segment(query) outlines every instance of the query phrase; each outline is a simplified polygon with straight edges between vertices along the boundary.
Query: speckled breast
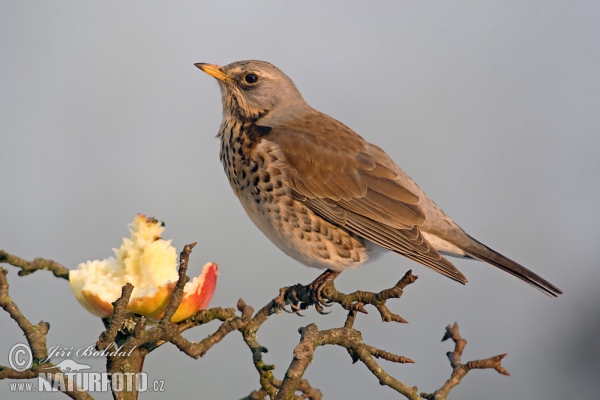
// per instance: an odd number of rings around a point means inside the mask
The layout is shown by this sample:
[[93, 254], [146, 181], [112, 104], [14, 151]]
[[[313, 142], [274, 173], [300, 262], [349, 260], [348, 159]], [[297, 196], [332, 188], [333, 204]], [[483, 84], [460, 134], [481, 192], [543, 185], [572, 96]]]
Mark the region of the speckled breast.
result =
[[277, 247], [296, 260], [311, 267], [341, 270], [362, 264], [368, 259], [367, 252], [362, 239], [353, 236], [343, 229], [332, 224], [315, 214], [300, 202], [293, 199], [286, 177], [284, 157], [278, 145], [268, 140], [269, 128], [237, 121], [224, 121], [219, 134], [221, 141], [220, 158], [230, 184], [250, 219]]

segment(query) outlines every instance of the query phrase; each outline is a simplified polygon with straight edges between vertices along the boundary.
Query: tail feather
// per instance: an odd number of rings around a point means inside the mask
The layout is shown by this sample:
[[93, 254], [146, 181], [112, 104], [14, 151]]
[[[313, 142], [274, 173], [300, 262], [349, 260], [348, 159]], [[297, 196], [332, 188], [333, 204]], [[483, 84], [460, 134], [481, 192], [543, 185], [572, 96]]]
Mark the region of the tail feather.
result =
[[470, 256], [477, 259], [490, 264], [522, 280], [549, 296], [556, 297], [564, 292], [543, 278], [514, 261], [506, 257], [481, 243], [473, 238], [469, 236], [472, 242], [465, 246], [458, 246]]

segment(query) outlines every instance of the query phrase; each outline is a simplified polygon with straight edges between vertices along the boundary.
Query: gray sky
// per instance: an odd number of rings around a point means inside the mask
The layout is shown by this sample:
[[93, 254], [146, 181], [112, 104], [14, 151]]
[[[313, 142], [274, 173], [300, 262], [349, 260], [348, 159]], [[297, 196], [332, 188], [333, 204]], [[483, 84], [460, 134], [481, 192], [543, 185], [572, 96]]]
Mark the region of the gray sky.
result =
[[[380, 364], [395, 377], [424, 391], [436, 390], [450, 375], [446, 354], [453, 345], [440, 342], [446, 325], [457, 320], [468, 343], [463, 361], [508, 352], [503, 364], [512, 375], [509, 379], [492, 371], [472, 371], [450, 398], [533, 399], [592, 398], [600, 389], [598, 237], [600, 184], [600, 3], [594, 1], [454, 2], [223, 2], [143, 2], [0, 1], [0, 179], [4, 191], [0, 199], [0, 248], [25, 258], [46, 257], [73, 269], [79, 262], [111, 256], [138, 211], [163, 220], [176, 248], [197, 240], [189, 274], [197, 275], [206, 261], [219, 262], [221, 273], [212, 306], [233, 307], [240, 296], [256, 308], [264, 305], [285, 285], [311, 282], [319, 272], [302, 266], [278, 251], [249, 221], [229, 187], [218, 158], [217, 130], [222, 116], [218, 84], [192, 65], [197, 62], [224, 64], [245, 58], [271, 61], [289, 75], [312, 106], [344, 122], [368, 140], [382, 147], [456, 222], [481, 241], [539, 273], [566, 292], [558, 299], [551, 299], [495, 268], [472, 261], [455, 262], [471, 282], [464, 287], [395, 254], [341, 276], [336, 282], [339, 290], [379, 290], [391, 286], [410, 268], [421, 278], [391, 308], [411, 322], [407, 325], [381, 323], [374, 309], [356, 323], [366, 343], [415, 359], [416, 365]], [[145, 369], [153, 379], [165, 379], [168, 396], [235, 400], [258, 388], [258, 378], [240, 334], [233, 333], [197, 362], [166, 345], [146, 358]], [[15, 268], [8, 267], [11, 296], [32, 322], [50, 321], [49, 344], [78, 348], [95, 343], [103, 324], [78, 305], [67, 283], [42, 272], [20, 279]], [[380, 385], [361, 363], [353, 365], [342, 348], [319, 348], [305, 376], [329, 398], [398, 398], [393, 391]], [[338, 307], [324, 317], [311, 310], [304, 319], [285, 314], [265, 323], [257, 339], [270, 350], [264, 361], [277, 365], [276, 375], [281, 378], [299, 338], [297, 328], [315, 321], [321, 329], [342, 325], [345, 313]], [[23, 340], [22, 334], [6, 313], [0, 313], [0, 364], [6, 364], [9, 347]], [[218, 327], [216, 323], [187, 332], [187, 338], [199, 340]], [[8, 381], [0, 381], [1, 398], [18, 398], [8, 392]], [[104, 360], [85, 360], [102, 371]], [[64, 398], [45, 393], [30, 398]], [[153, 399], [162, 397], [148, 392], [140, 398]]]

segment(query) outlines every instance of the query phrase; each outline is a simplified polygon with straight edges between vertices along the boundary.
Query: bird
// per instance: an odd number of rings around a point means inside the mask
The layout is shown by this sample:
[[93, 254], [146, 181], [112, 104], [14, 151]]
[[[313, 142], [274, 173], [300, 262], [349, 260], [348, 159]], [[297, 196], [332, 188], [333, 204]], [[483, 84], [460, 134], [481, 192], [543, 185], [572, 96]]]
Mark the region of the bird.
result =
[[344, 270], [360, 266], [390, 250], [465, 285], [468, 279], [445, 257], [450, 256], [482, 261], [513, 275], [551, 297], [556, 297], [563, 292], [545, 279], [473, 238], [447, 216], [401, 168], [379, 147], [367, 141], [341, 122], [311, 107], [305, 100], [292, 80], [277, 67], [265, 61], [245, 60], [222, 66], [206, 63], [193, 64], [217, 80], [222, 96], [223, 117], [217, 136], [220, 140], [220, 159], [231, 187], [250, 219], [268, 239], [289, 256], [307, 266], [325, 270], [321, 282], [332, 280]]

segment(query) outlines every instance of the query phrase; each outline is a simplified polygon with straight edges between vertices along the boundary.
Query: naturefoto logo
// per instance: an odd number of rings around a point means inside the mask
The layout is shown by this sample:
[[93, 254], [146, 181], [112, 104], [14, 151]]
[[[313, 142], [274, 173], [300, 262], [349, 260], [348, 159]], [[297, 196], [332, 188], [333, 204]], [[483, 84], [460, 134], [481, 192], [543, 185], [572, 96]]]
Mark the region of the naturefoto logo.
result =
[[[73, 360], [69, 359], [66, 359], [55, 365], [57, 366], [50, 368], [44, 368], [46, 369], [50, 369], [59, 368], [63, 373], [70, 372], [78, 372], [82, 370], [92, 369], [90, 368], [92, 367], [86, 364], [81, 364]], [[43, 370], [45, 369], [40, 369]]]
[[[146, 373], [118, 373], [92, 372], [90, 365], [76, 361], [70, 358], [66, 358], [51, 367], [39, 369], [37, 388], [32, 382], [10, 382], [10, 390], [14, 392], [65, 392], [69, 391], [92, 392], [111, 392], [133, 391], [144, 392], [149, 391], [164, 392], [164, 380], [153, 380], [150, 384]], [[48, 350], [48, 356], [38, 363], [43, 364], [49, 361], [51, 357], [69, 357], [74, 355], [80, 357], [126, 356], [130, 353], [121, 352], [121, 348], [115, 346], [102, 351], [96, 351], [91, 345], [77, 350], [55, 346]], [[22, 372], [30, 369], [33, 365], [33, 358], [31, 350], [27, 344], [19, 343], [10, 348], [8, 362], [15, 371]], [[56, 372], [57, 368], [61, 372]]]

